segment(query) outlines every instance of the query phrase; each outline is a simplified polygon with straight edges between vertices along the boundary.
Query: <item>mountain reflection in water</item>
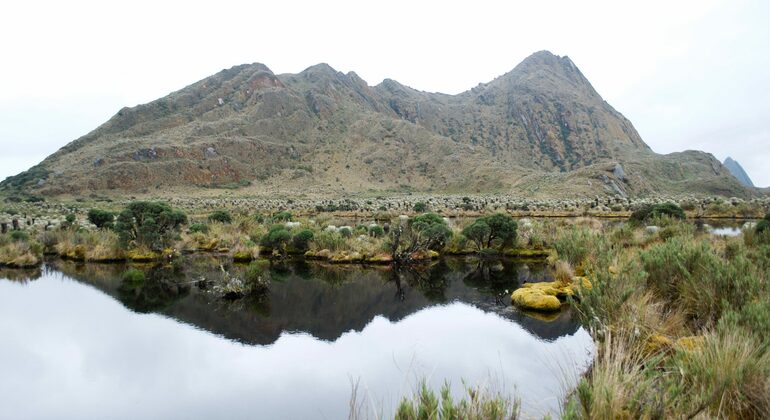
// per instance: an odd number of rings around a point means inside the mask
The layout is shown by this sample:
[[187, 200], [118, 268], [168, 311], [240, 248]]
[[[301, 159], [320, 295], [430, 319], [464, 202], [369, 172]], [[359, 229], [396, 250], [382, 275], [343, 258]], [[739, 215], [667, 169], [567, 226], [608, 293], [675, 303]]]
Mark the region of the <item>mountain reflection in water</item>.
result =
[[385, 266], [336, 265], [298, 260], [272, 263], [270, 267], [271, 286], [269, 295], [262, 299], [250, 297], [234, 302], [224, 301], [195, 286], [196, 280], [223, 277], [221, 266], [231, 275], [240, 276], [247, 266], [213, 258], [192, 257], [179, 267], [163, 266], [144, 267], [148, 280], [139, 289], [129, 290], [121, 283], [121, 274], [129, 267], [121, 264], [85, 264], [59, 260], [51, 261], [51, 267], [75, 279], [93, 286], [117, 299], [127, 307], [138, 312], [156, 312], [222, 336], [247, 344], [271, 344], [284, 332], [306, 332], [317, 338], [333, 342], [348, 330], [360, 331], [377, 315], [396, 321], [429, 306], [456, 301], [463, 302], [515, 321], [536, 336], [549, 341], [576, 331], [579, 327], [566, 310], [548, 322], [526, 316], [510, 306], [510, 293], [525, 282], [551, 280], [545, 266], [536, 264], [527, 265], [508, 260], [485, 261], [474, 258], [445, 258], [426, 266], [400, 270]]
[[564, 390], [589, 364], [593, 347], [589, 334], [564, 311], [550, 323], [525, 316], [510, 306], [509, 293], [523, 282], [549, 280], [549, 274], [542, 266], [451, 257], [411, 270], [395, 270], [388, 267], [337, 266], [299, 261], [273, 262], [269, 270], [272, 282], [268, 296], [227, 302], [198, 287], [202, 280], [243, 273], [246, 267], [215, 259], [194, 257], [172, 266], [135, 266], [148, 273], [145, 282], [135, 285], [120, 280], [128, 265], [84, 264], [52, 259], [43, 270], [0, 270], [0, 418], [346, 418], [352, 382], [359, 381], [366, 405], [388, 419], [401, 396], [409, 394], [421, 377], [436, 389], [449, 380], [454, 397], [462, 397], [464, 380], [470, 385], [490, 383], [508, 395], [519, 396], [526, 416], [557, 415]]

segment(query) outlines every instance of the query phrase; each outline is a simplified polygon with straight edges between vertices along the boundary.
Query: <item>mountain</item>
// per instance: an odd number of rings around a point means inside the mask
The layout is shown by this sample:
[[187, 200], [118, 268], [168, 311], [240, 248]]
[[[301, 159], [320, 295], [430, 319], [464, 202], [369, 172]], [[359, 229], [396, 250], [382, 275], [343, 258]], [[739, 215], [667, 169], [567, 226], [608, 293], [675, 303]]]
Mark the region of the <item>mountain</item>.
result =
[[723, 164], [734, 177], [743, 185], [747, 187], [755, 187], [753, 183], [748, 175], [739, 163], [728, 156], [723, 163]]
[[749, 196], [753, 192], [739, 184], [713, 156], [693, 151], [661, 156], [651, 151], [628, 120], [603, 100], [569, 57], [559, 57], [543, 50], [530, 56], [505, 75], [456, 95], [422, 92], [388, 79], [372, 87], [354, 73], [341, 73], [322, 63], [296, 74], [275, 74], [264, 64], [237, 65], [145, 105], [122, 109], [99, 128], [68, 144], [31, 169], [1, 183], [0, 190], [52, 195], [107, 191], [176, 194], [205, 194], [211, 188], [237, 188], [240, 194], [278, 194], [309, 193], [323, 196], [365, 191], [500, 192], [530, 196], [573, 196], [605, 194], [627, 196], [692, 193]]

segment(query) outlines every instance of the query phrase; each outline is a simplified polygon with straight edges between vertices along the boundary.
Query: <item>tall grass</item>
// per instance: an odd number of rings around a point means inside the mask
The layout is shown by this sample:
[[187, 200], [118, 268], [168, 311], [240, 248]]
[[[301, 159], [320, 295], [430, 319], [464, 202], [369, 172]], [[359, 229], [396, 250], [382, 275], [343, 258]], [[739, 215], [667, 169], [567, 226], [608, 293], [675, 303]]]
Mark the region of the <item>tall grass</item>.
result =
[[593, 289], [583, 291], [572, 303], [598, 343], [594, 364], [565, 403], [564, 418], [761, 418], [770, 411], [770, 357], [768, 353], [770, 330], [770, 290], [767, 285], [770, 272], [770, 248], [754, 238], [742, 241], [699, 234], [686, 223], [667, 220], [667, 232], [642, 242], [631, 241], [641, 230], [618, 232], [622, 227], [603, 232], [610, 246], [586, 244], [584, 233], [565, 232], [560, 239], [566, 254], [585, 258], [587, 274], [593, 283]]

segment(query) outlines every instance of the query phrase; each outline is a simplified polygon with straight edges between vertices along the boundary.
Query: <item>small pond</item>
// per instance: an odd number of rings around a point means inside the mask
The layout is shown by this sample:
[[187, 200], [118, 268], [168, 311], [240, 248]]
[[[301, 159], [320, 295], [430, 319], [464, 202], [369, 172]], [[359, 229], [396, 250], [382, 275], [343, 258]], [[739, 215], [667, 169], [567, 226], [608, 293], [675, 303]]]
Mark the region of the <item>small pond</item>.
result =
[[336, 266], [298, 261], [271, 264], [272, 287], [267, 299], [246, 298], [232, 302], [222, 301], [203, 287], [204, 281], [224, 275], [238, 275], [245, 267], [214, 259], [189, 257], [172, 267], [142, 267], [149, 275], [141, 286], [123, 284], [120, 276], [129, 266], [86, 264], [51, 259], [41, 270], [0, 270], [0, 418], [161, 418], [267, 418], [272, 419], [347, 418], [353, 383], [358, 383], [358, 396], [368, 414], [390, 417], [401, 396], [410, 393], [422, 378], [437, 388], [447, 379], [455, 396], [463, 394], [463, 384], [483, 385], [520, 397], [526, 416], [558, 415], [562, 395], [589, 363], [593, 349], [591, 338], [566, 310], [548, 319], [530, 318], [510, 306], [509, 293], [525, 281], [549, 280], [549, 273], [541, 266], [504, 261], [484, 262], [471, 258], [446, 258], [415, 270], [397, 270], [386, 267]]

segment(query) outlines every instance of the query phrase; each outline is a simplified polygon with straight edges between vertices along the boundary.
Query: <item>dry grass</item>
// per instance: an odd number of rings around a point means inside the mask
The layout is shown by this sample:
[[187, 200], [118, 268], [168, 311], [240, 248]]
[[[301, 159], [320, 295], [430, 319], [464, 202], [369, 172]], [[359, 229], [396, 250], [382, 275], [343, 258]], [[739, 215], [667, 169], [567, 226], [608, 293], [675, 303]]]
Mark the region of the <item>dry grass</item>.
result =
[[39, 244], [24, 242], [11, 242], [4, 245], [0, 246], [0, 266], [5, 266], [17, 268], [27, 268], [34, 267], [40, 264], [42, 260], [42, 248]]

